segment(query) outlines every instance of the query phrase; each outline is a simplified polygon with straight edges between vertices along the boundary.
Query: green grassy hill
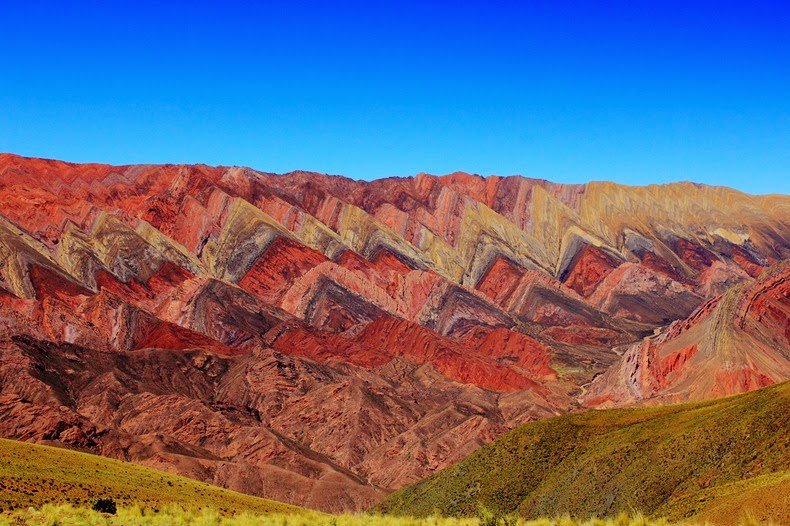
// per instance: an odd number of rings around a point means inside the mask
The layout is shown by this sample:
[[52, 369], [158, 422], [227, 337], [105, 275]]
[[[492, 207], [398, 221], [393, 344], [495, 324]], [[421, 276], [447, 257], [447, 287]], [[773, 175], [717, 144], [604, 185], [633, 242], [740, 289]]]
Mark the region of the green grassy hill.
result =
[[596, 411], [564, 416], [526, 424], [479, 450], [460, 463], [388, 496], [378, 508], [387, 513], [424, 516], [436, 512], [448, 515], [473, 515], [481, 504], [498, 513], [518, 512], [529, 518], [567, 513], [578, 517], [614, 515], [624, 510], [677, 519], [706, 517], [723, 524], [737, 523], [747, 510], [780, 523], [790, 523], [790, 482], [786, 473], [790, 466], [790, 382], [749, 393], [712, 401], [648, 408]]
[[258, 513], [297, 513], [305, 510], [294, 506], [238, 493], [189, 479], [133, 464], [69, 450], [10, 440], [0, 439], [0, 511], [39, 506], [49, 503], [65, 503], [90, 507], [100, 498], [112, 498], [120, 505], [131, 505], [154, 509], [174, 504], [187, 508], [208, 507], [222, 512], [243, 511]]

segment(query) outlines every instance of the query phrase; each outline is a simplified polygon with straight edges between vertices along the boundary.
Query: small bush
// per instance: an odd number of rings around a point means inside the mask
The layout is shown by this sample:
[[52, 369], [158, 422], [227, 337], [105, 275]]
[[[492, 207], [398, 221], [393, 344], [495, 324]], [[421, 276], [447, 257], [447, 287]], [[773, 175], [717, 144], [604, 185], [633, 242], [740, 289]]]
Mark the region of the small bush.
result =
[[117, 513], [117, 508], [116, 504], [114, 500], [110, 498], [100, 499], [93, 505], [92, 509], [97, 512], [109, 514], [114, 515]]

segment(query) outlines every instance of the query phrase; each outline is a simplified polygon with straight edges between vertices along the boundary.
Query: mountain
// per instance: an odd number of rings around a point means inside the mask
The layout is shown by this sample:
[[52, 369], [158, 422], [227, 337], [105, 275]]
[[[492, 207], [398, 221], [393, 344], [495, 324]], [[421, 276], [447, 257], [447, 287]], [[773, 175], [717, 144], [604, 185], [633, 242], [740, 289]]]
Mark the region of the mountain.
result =
[[187, 507], [208, 507], [223, 511], [300, 514], [306, 510], [280, 503], [234, 492], [185, 478], [144, 467], [79, 452], [9, 440], [0, 439], [0, 512], [31, 507], [39, 507], [47, 503], [69, 503], [90, 508], [100, 499], [111, 499], [119, 506], [137, 505], [142, 507], [159, 508], [172, 504]]
[[[483, 177], [461, 173], [361, 181], [301, 171], [278, 175], [240, 167], [76, 164], [0, 154], [0, 436], [63, 445], [174, 472], [233, 489], [328, 511], [365, 509], [392, 491], [449, 466], [518, 425], [586, 407], [698, 399], [749, 390], [790, 378], [786, 275], [790, 244], [790, 196], [751, 196], [730, 189], [685, 183], [636, 187], [604, 183], [565, 185], [521, 177]], [[711, 344], [717, 323], [732, 335]]]
[[593, 411], [529, 423], [486, 445], [461, 462], [388, 497], [378, 508], [393, 514], [425, 515], [437, 512], [453, 515], [473, 515], [480, 504], [498, 513], [517, 512], [528, 517], [549, 516], [566, 513], [576, 516], [607, 516], [634, 510], [672, 520], [715, 519], [717, 524], [737, 524], [747, 511], [761, 523], [769, 519], [784, 524], [790, 517], [786, 499], [790, 485], [790, 382], [743, 394], [711, 401], [647, 408]]

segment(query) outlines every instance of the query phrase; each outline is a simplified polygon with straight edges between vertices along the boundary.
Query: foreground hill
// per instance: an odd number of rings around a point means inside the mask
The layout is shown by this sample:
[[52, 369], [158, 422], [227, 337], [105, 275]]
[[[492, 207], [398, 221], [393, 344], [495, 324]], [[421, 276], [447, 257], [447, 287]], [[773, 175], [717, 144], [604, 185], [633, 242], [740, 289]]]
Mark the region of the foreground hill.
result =
[[[60, 444], [172, 471], [232, 489], [328, 511], [367, 508], [388, 493], [454, 463], [519, 424], [572, 411], [583, 403], [606, 405], [703, 398], [753, 389], [790, 378], [789, 339], [780, 317], [788, 301], [782, 281], [752, 289], [764, 271], [790, 257], [790, 196], [751, 196], [729, 189], [685, 183], [634, 187], [605, 183], [566, 185], [519, 177], [483, 177], [461, 173], [364, 181], [304, 172], [277, 175], [234, 166], [77, 164], [0, 154], [0, 436]], [[743, 347], [697, 345], [697, 354], [679, 347], [701, 330], [654, 352], [638, 357], [639, 371], [656, 375], [631, 378], [632, 346], [699, 311], [731, 289], [767, 298], [761, 315], [743, 317], [751, 338], [727, 340]]]
[[219, 511], [243, 511], [259, 513], [300, 513], [307, 511], [290, 505], [237, 493], [179, 476], [128, 463], [79, 452], [22, 442], [0, 439], [0, 512], [29, 507], [40, 507], [46, 503], [61, 504], [68, 503], [90, 507], [98, 500], [110, 498], [123, 507], [132, 505], [150, 508], [162, 508], [169, 505], [177, 505], [187, 508], [209, 507]]
[[745, 394], [711, 401], [651, 408], [591, 411], [526, 424], [472, 454], [468, 459], [389, 496], [379, 507], [388, 513], [428, 515], [436, 510], [449, 515], [473, 515], [480, 503], [500, 513], [517, 512], [528, 517], [551, 516], [567, 512], [575, 516], [605, 516], [633, 510], [674, 519], [700, 516], [726, 525], [741, 520], [747, 509], [759, 520], [770, 518], [780, 524], [790, 520], [790, 505], [786, 499], [790, 488], [790, 382]]

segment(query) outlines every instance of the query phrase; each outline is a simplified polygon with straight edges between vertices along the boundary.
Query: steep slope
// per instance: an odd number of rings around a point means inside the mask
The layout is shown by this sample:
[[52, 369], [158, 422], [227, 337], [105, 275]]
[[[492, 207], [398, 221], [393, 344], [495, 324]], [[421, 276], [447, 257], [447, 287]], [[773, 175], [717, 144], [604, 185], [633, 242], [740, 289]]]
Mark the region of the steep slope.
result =
[[[593, 411], [529, 423], [484, 446], [463, 461], [385, 499], [379, 508], [389, 513], [427, 515], [437, 510], [445, 514], [473, 515], [479, 503], [501, 513], [516, 511], [528, 517], [569, 513], [574, 516], [611, 515], [623, 511], [638, 510], [648, 514], [686, 515], [701, 512], [716, 514], [717, 500], [722, 494], [722, 509], [733, 509], [733, 493], [738, 487], [756, 492], [778, 490], [786, 496], [788, 487], [787, 471], [790, 467], [790, 382], [749, 393], [711, 401], [651, 408]], [[758, 513], [775, 508], [780, 514], [774, 520], [788, 516], [787, 501], [774, 508], [755, 502]], [[726, 523], [737, 521], [747, 509], [737, 509], [737, 514], [727, 517]]]
[[[585, 403], [629, 403], [635, 397], [621, 390], [622, 352], [729, 291], [746, 289], [764, 269], [790, 256], [788, 196], [751, 196], [730, 190], [688, 184], [634, 187], [604, 184], [561, 185], [519, 177], [481, 177], [461, 173], [365, 182], [306, 172], [277, 175], [239, 167], [77, 164], [0, 154], [0, 411], [2, 436], [59, 443], [163, 468], [255, 494], [331, 510], [365, 508], [386, 493], [444, 468], [517, 425], [574, 410], [586, 391]], [[759, 353], [747, 353], [749, 380], [732, 377], [724, 390], [715, 382], [676, 381], [666, 399], [694, 399], [750, 389], [787, 379], [787, 340], [782, 317], [784, 288], [754, 285], [754, 308], [743, 319], [743, 329], [760, 341]], [[729, 370], [730, 352], [723, 343], [702, 364], [705, 371]], [[662, 398], [646, 387], [641, 398]]]
[[267, 513], [299, 513], [305, 510], [285, 504], [238, 493], [195, 481], [191, 479], [123, 462], [69, 450], [0, 439], [0, 512], [32, 506], [37, 507], [49, 502], [75, 504], [90, 507], [99, 499], [111, 498], [119, 505], [136, 505], [159, 508], [168, 504], [176, 504], [189, 508], [209, 507], [223, 511]]

